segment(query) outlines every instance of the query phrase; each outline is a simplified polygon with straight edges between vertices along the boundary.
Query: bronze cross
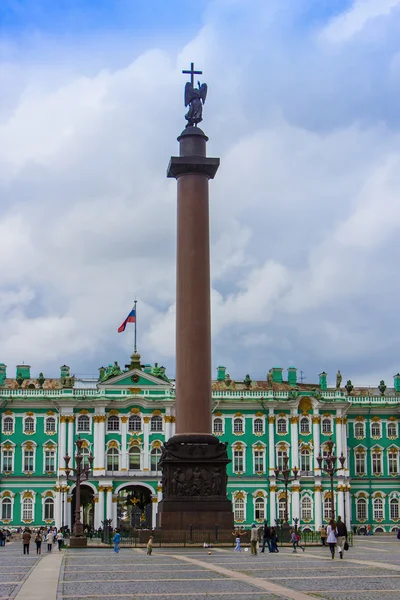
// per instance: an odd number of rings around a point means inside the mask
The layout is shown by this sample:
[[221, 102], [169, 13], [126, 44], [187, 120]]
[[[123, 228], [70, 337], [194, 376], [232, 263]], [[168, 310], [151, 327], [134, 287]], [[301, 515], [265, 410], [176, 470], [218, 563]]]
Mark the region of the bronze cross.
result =
[[192, 87], [194, 84], [194, 75], [197, 74], [202, 74], [202, 71], [195, 71], [194, 68], [194, 64], [192, 61], [190, 70], [183, 70], [182, 73], [185, 74], [190, 74], [191, 76], [191, 81]]

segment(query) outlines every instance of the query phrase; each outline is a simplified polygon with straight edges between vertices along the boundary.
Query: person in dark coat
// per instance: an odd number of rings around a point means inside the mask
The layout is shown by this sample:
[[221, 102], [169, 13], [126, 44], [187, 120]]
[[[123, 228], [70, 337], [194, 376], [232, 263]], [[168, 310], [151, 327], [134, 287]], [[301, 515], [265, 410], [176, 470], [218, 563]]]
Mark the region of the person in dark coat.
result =
[[264, 553], [266, 544], [268, 545], [268, 548], [269, 552], [272, 552], [271, 547], [271, 529], [267, 522], [268, 521], [264, 521], [263, 536], [263, 542], [262, 546], [261, 553]]

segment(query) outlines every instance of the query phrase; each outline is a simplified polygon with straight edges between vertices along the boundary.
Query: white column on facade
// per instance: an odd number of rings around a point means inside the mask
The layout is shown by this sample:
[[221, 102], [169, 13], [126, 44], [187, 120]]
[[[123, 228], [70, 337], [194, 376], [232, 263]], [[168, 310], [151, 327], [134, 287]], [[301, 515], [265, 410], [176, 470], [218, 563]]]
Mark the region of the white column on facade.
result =
[[152, 528], [154, 529], [156, 526], [157, 522], [158, 502], [158, 498], [156, 497], [152, 497]]
[[321, 449], [320, 448], [320, 416], [318, 413], [318, 409], [314, 409], [314, 414], [312, 418], [313, 428], [313, 433], [314, 455], [314, 469], [317, 473], [315, 474], [320, 474], [319, 466], [317, 461], [317, 457], [320, 453]]
[[322, 488], [320, 480], [316, 480], [314, 490], [314, 503], [315, 525], [316, 532], [322, 525], [322, 498], [321, 496]]
[[98, 500], [97, 504], [95, 508], [95, 526], [98, 530], [99, 527], [103, 527], [102, 522], [103, 521], [104, 521], [104, 490], [105, 488], [103, 486], [99, 485], [98, 490]]
[[55, 487], [55, 492], [54, 507], [55, 511], [54, 515], [55, 519], [55, 525], [58, 529], [60, 528], [62, 524], [61, 519], [61, 497], [60, 486], [58, 485], [56, 486]]
[[150, 419], [149, 415], [143, 418], [143, 440], [142, 463], [142, 470], [147, 471], [150, 469], [149, 458], [150, 460], [149, 445], [149, 437]]
[[65, 511], [64, 512], [64, 515], [62, 520], [65, 526], [69, 525], [68, 524], [68, 511], [70, 511], [71, 505], [67, 502], [68, 497], [68, 493], [69, 487], [65, 482], [65, 485], [61, 487], [61, 510]]
[[106, 496], [106, 518], [108, 519], [112, 519], [113, 508], [112, 505], [112, 492], [113, 490], [112, 486], [108, 486], [105, 488]]
[[292, 414], [290, 418], [291, 436], [291, 464], [292, 468], [295, 467], [299, 468], [299, 449], [298, 432], [298, 428], [299, 418], [297, 414]]
[[344, 472], [347, 477], [349, 474], [348, 454], [347, 435], [347, 418], [343, 418], [342, 423], [342, 447], [343, 455], [345, 456], [346, 460], [345, 464], [344, 465]]
[[128, 423], [129, 417], [125, 415], [121, 417], [121, 460], [120, 471], [128, 471], [128, 458], [127, 443], [127, 439]]
[[162, 499], [162, 490], [161, 481], [157, 486], [156, 488], [158, 501], [159, 503]]
[[169, 438], [170, 440], [171, 434], [172, 418], [170, 414], [170, 409], [167, 409], [167, 413], [164, 418], [165, 436], [165, 440], [166, 442]]
[[346, 524], [348, 529], [352, 528], [351, 527], [351, 513], [352, 509], [351, 500], [350, 489], [350, 485], [348, 485], [347, 484], [345, 493], [346, 511]]
[[99, 464], [99, 460], [101, 457], [98, 453], [99, 441], [98, 443], [99, 429], [99, 415], [95, 414], [94, 413], [92, 423], [93, 421], [93, 454], [94, 456], [93, 469], [98, 475]]
[[[97, 438], [94, 439], [94, 449], [93, 453], [96, 461], [96, 455], [97, 457], [97, 467], [95, 467], [96, 476], [105, 475], [105, 428], [106, 414], [99, 414], [94, 417], [97, 422], [98, 429], [97, 432]], [[93, 424], [96, 425], [96, 423]]]
[[269, 409], [268, 424], [268, 433], [269, 455], [269, 474], [272, 475], [275, 467], [275, 443], [274, 439], [275, 427], [275, 417], [273, 413], [273, 409]]
[[177, 417], [173, 416], [171, 418], [171, 437], [173, 437], [175, 435], [176, 431], [176, 418]]
[[71, 532], [72, 528], [72, 498], [73, 497], [70, 496], [66, 497], [65, 508], [66, 511], [65, 524], [69, 529]]
[[275, 480], [272, 480], [270, 484], [270, 488], [269, 493], [270, 491], [269, 501], [270, 517], [269, 522], [271, 526], [275, 526], [276, 514], [276, 487]]
[[74, 424], [75, 418], [73, 415], [69, 415], [71, 416], [68, 416], [68, 454], [71, 458], [74, 454]]
[[344, 486], [342, 481], [338, 484], [337, 491], [337, 511], [336, 516], [341, 516], [341, 517], [344, 522]]
[[59, 424], [59, 433], [58, 456], [58, 462], [59, 468], [58, 472], [59, 476], [63, 474], [65, 465], [64, 457], [66, 453], [66, 429], [67, 417], [64, 415], [60, 415]]
[[291, 499], [292, 503], [292, 521], [296, 518], [300, 520], [300, 489], [298, 481], [296, 484], [293, 484], [292, 489]]
[[112, 526], [113, 528], [117, 528], [118, 526], [118, 524], [117, 519], [118, 521], [117, 512], [118, 500], [118, 496], [112, 496]]

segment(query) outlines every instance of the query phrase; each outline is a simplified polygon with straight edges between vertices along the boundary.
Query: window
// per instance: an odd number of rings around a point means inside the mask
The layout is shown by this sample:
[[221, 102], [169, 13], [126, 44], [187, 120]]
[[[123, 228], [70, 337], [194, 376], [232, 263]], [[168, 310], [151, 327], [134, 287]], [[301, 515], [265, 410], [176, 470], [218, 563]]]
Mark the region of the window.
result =
[[25, 448], [24, 453], [24, 472], [33, 472], [34, 468], [34, 451], [32, 450], [26, 450]]
[[223, 422], [221, 418], [215, 418], [213, 424], [213, 429], [214, 433], [222, 433], [223, 431]]
[[365, 499], [363, 498], [359, 498], [356, 503], [356, 508], [357, 520], [361, 520], [362, 521], [367, 519], [367, 503]]
[[300, 421], [300, 432], [303, 434], [309, 434], [310, 432], [310, 422], [308, 418], [307, 417], [303, 417]]
[[235, 418], [233, 422], [233, 429], [234, 433], [243, 433], [244, 429], [243, 424], [243, 420], [240, 418]]
[[46, 428], [46, 433], [52, 433], [56, 431], [56, 421], [54, 417], [48, 417], [46, 420], [45, 426]]
[[277, 421], [277, 432], [282, 434], [286, 434], [287, 432], [287, 422], [285, 418], [279, 418]]
[[324, 499], [324, 518], [325, 520], [329, 520], [331, 518], [332, 514], [332, 501], [330, 497]]
[[377, 422], [373, 422], [371, 428], [371, 436], [374, 438], [380, 438], [381, 436], [381, 423]]
[[241, 472], [240, 473], [244, 472], [244, 454], [243, 450], [234, 450], [234, 467], [233, 469], [235, 473]]
[[388, 455], [388, 460], [389, 474], [392, 475], [397, 475], [398, 473], [398, 457], [397, 453], [393, 452], [389, 452]]
[[88, 415], [80, 415], [77, 420], [77, 431], [81, 432], [84, 431], [90, 431], [90, 419]]
[[13, 451], [8, 449], [9, 450], [3, 450], [2, 453], [2, 471], [5, 472], [12, 472], [13, 470]]
[[33, 519], [33, 500], [29, 498], [25, 498], [23, 501], [22, 510], [22, 520], [25, 521], [32, 521]]
[[45, 467], [44, 471], [47, 473], [48, 472], [54, 472], [55, 470], [55, 451], [53, 450], [46, 450], [45, 453]]
[[14, 427], [14, 422], [12, 417], [5, 417], [3, 421], [3, 429], [4, 433], [13, 433]]
[[120, 427], [120, 420], [118, 416], [114, 415], [108, 417], [107, 426], [107, 430], [110, 431], [119, 431]]
[[255, 519], [258, 520], [264, 520], [265, 518], [265, 502], [264, 498], [256, 498], [255, 503]]
[[254, 471], [257, 473], [264, 472], [264, 450], [255, 450], [254, 453]]
[[235, 521], [244, 521], [245, 517], [245, 512], [244, 508], [245, 508], [244, 504], [244, 500], [240, 498], [234, 500], [234, 517]]
[[35, 422], [33, 417], [26, 417], [24, 423], [24, 431], [27, 432], [34, 432], [35, 428], [34, 429]]
[[396, 424], [391, 422], [392, 423], [388, 423], [387, 430], [387, 436], [390, 438], [397, 438], [397, 426]]
[[322, 421], [322, 433], [327, 434], [327, 435], [332, 433], [332, 430], [331, 419], [327, 418], [324, 418]]
[[354, 428], [354, 434], [356, 438], [363, 438], [365, 437], [365, 433], [364, 424], [363, 422], [356, 422]]
[[10, 498], [4, 498], [2, 502], [2, 509], [1, 516], [2, 520], [11, 520], [12, 516], [12, 502]]
[[107, 470], [110, 471], [118, 471], [119, 469], [119, 452], [117, 448], [110, 448], [107, 452]]
[[151, 471], [156, 471], [160, 470], [158, 464], [161, 457], [161, 452], [160, 448], [153, 448], [151, 452]]
[[44, 503], [44, 520], [54, 520], [54, 500], [51, 498], [47, 498]]
[[399, 502], [398, 498], [392, 498], [390, 501], [390, 519], [394, 520], [395, 519], [399, 519]]
[[81, 448], [82, 462], [82, 467], [90, 466], [89, 465], [89, 449], [84, 447]]
[[284, 498], [280, 498], [278, 502], [278, 518], [282, 520], [283, 519], [285, 519], [285, 506], [286, 508], [285, 500]]
[[151, 419], [151, 428], [150, 426], [151, 431], [155, 431], [158, 432], [162, 431], [163, 427], [163, 421], [161, 416], [152, 416]]
[[280, 471], [281, 470], [284, 468], [284, 462], [285, 458], [287, 455], [287, 451], [285, 450], [279, 450], [277, 453], [277, 467]]
[[300, 454], [300, 470], [308, 472], [311, 471], [311, 455], [309, 450], [302, 450]]
[[140, 416], [136, 415], [133, 415], [129, 417], [128, 428], [129, 431], [141, 431], [142, 429], [142, 420]]
[[264, 428], [263, 419], [259, 418], [258, 418], [254, 420], [254, 433], [262, 434], [264, 430]]
[[383, 500], [380, 498], [375, 498], [373, 502], [374, 520], [383, 519], [384, 515], [383, 506]]
[[382, 471], [382, 467], [381, 454], [380, 452], [373, 452], [372, 455], [372, 471], [374, 475], [380, 475]]
[[311, 520], [312, 518], [312, 503], [310, 497], [306, 496], [302, 498], [301, 503], [301, 519], [304, 520]]
[[356, 476], [357, 475], [364, 475], [366, 471], [365, 456], [366, 455], [362, 452], [356, 452], [355, 457]]
[[138, 447], [134, 446], [129, 449], [129, 470], [140, 470], [140, 450]]

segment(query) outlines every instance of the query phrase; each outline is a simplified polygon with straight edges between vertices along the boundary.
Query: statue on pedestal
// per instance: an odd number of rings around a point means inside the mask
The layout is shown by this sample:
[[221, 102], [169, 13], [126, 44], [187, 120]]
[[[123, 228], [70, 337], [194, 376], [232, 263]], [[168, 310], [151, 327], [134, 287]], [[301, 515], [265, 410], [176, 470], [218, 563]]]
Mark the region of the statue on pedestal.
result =
[[338, 370], [336, 377], [336, 389], [340, 389], [342, 380], [342, 376], [340, 370]]

